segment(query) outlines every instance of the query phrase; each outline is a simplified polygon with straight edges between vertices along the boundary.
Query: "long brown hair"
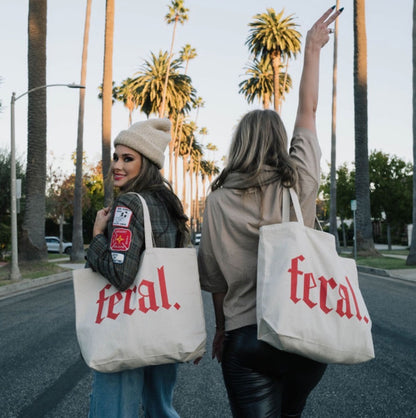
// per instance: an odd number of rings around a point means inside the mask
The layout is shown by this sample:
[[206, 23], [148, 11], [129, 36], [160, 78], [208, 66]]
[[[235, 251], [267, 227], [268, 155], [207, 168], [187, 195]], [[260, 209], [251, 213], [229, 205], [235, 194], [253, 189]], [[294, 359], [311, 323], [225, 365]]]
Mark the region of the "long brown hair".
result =
[[174, 192], [170, 184], [162, 175], [158, 167], [148, 159], [142, 155], [142, 165], [138, 176], [133, 179], [124, 186], [121, 190], [122, 193], [134, 192], [139, 193], [146, 191], [158, 191], [155, 195], [166, 207], [169, 213], [172, 217], [178, 229], [177, 247], [183, 247], [187, 242], [189, 238], [189, 229], [187, 225], [188, 218], [185, 214], [181, 202]]
[[250, 180], [255, 180], [261, 173], [265, 165], [275, 167], [283, 185], [286, 187], [292, 187], [296, 185], [297, 179], [297, 173], [296, 166], [290, 158], [287, 148], [288, 139], [284, 125], [280, 117], [275, 111], [269, 110], [255, 110], [248, 113], [242, 118], [237, 127], [230, 146], [229, 154], [227, 164], [219, 176], [214, 181], [212, 185], [212, 191], [222, 186], [228, 174], [232, 172], [248, 173], [250, 176]]

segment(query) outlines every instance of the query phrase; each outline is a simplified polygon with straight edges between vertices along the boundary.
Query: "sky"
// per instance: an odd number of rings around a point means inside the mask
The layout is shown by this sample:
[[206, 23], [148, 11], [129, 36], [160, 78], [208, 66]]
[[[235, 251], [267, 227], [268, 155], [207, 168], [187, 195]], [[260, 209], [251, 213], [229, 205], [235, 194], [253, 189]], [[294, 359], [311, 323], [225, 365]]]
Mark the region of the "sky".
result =
[[[219, 161], [227, 153], [234, 128], [246, 111], [261, 107], [260, 103], [248, 105], [244, 97], [238, 94], [238, 84], [245, 79], [246, 66], [251, 61], [246, 43], [249, 32], [248, 24], [256, 13], [264, 13], [271, 6], [277, 12], [284, 9], [286, 15], [292, 15], [304, 42], [307, 31], [321, 14], [335, 3], [321, 0], [288, 0], [284, 1], [254, 0], [185, 0], [185, 5], [189, 10], [189, 20], [177, 28], [174, 49], [175, 55], [187, 43], [196, 49], [198, 56], [190, 62], [188, 73], [199, 96], [203, 98], [205, 106], [191, 116], [198, 126], [207, 128], [208, 134], [203, 140], [203, 144], [214, 143], [219, 151], [207, 155]], [[393, 3], [389, 0], [366, 1], [368, 84], [369, 150], [379, 150], [412, 162], [412, 1], [408, 0]], [[151, 52], [169, 51], [173, 27], [165, 22], [164, 17], [168, 11], [169, 0], [115, 0], [113, 80], [118, 84], [138, 71]], [[13, 91], [17, 96], [27, 91], [27, 34], [28, 0], [0, 0], [0, 98], [2, 105], [0, 116], [0, 150], [10, 150], [10, 99]], [[80, 82], [81, 60], [86, 0], [48, 0], [47, 44], [47, 84]], [[337, 165], [354, 162], [353, 43], [353, 1], [340, 1], [340, 6], [345, 8], [339, 19], [337, 105]], [[95, 163], [101, 159], [101, 101], [97, 98], [98, 86], [102, 83], [105, 15], [105, 0], [93, 0], [88, 54], [84, 130], [84, 148], [88, 162]], [[76, 150], [79, 90], [62, 87], [51, 87], [47, 89], [48, 151], [48, 164], [66, 172], [75, 171], [70, 156]], [[327, 173], [331, 152], [333, 34], [321, 53], [319, 102], [317, 120], [318, 137], [322, 148], [321, 169]], [[290, 136], [293, 129], [303, 57], [303, 49], [296, 59], [289, 62], [289, 72], [293, 81], [293, 88], [283, 104], [281, 115]], [[26, 156], [27, 132], [27, 95], [16, 101], [16, 140], [17, 156], [24, 160]], [[128, 126], [128, 112], [121, 102], [113, 105], [112, 122], [112, 138]], [[145, 120], [145, 115], [135, 110], [133, 122]]]

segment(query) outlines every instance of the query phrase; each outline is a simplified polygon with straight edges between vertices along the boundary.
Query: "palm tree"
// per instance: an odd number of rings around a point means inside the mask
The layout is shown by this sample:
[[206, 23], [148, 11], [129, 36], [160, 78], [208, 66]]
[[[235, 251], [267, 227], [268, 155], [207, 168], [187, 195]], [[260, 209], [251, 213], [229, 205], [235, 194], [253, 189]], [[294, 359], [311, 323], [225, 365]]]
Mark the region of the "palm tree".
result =
[[205, 105], [205, 103], [202, 97], [198, 97], [194, 100], [193, 104], [193, 108], [196, 109], [195, 122], [196, 125], [198, 119], [199, 113], [200, 108], [203, 108]]
[[410, 250], [406, 262], [407, 265], [416, 265], [416, 3], [414, 0], [413, 7], [413, 17], [412, 44], [413, 74], [413, 210], [412, 214], [413, 220], [413, 227], [412, 232]]
[[[82, 222], [82, 197], [83, 163], [83, 138], [84, 118], [85, 96], [85, 89], [80, 89], [79, 102], [78, 127], [77, 138], [76, 161], [76, 167], [75, 182], [73, 204], [73, 223], [72, 242], [71, 261], [76, 261], [84, 259], [84, 246]], [[88, 46], [89, 33], [91, 10], [91, 0], [87, 0], [84, 31], [81, 72], [81, 79], [80, 84], [85, 85], [86, 81]]]
[[190, 60], [196, 58], [197, 54], [196, 49], [192, 48], [190, 44], [187, 44], [179, 51], [180, 59], [186, 63], [185, 68], [185, 74], [187, 74], [189, 63]]
[[193, 231], [195, 231], [196, 207], [197, 197], [194, 196], [198, 194], [198, 187], [196, 181], [197, 176], [197, 172], [199, 169], [199, 162], [201, 158], [202, 154], [202, 148], [200, 144], [194, 138], [193, 142], [188, 145], [188, 154], [189, 155], [185, 156], [187, 163], [187, 167], [186, 169], [189, 174], [190, 187], [189, 200], [189, 204], [188, 206], [190, 209], [189, 213], [191, 222], [191, 227]]
[[[166, 76], [168, 56], [166, 52], [159, 51], [158, 56], [151, 52], [151, 60], [144, 63], [139, 71], [135, 75], [136, 77], [131, 81], [137, 93], [139, 106], [148, 116], [153, 113], [160, 114], [163, 98], [163, 81]], [[165, 97], [165, 104], [168, 115], [173, 116], [179, 111], [189, 111], [191, 108], [191, 104], [196, 93], [188, 76], [180, 73], [182, 61], [178, 59], [172, 61], [169, 70], [168, 84]]]
[[[172, 184], [173, 176], [173, 170], [174, 166], [173, 163], [175, 152], [175, 147], [177, 143], [177, 136], [181, 125], [187, 112], [190, 109], [186, 108], [181, 110], [175, 117], [174, 129], [173, 131], [172, 140], [169, 144], [169, 180]], [[187, 75], [189, 65], [189, 61], [197, 56], [196, 49], [191, 47], [191, 45], [187, 44], [180, 50], [180, 60], [186, 63], [185, 68], [184, 74]], [[176, 193], [177, 191], [177, 175], [175, 170], [175, 179], [176, 178], [174, 186]], [[175, 169], [176, 171], [177, 165], [175, 160]]]
[[369, 179], [368, 140], [368, 117], [367, 94], [367, 55], [365, 15], [365, 0], [354, 0], [354, 108], [355, 130], [355, 163], [356, 171], [355, 184], [357, 205], [356, 216], [356, 228], [357, 234], [356, 238], [357, 250], [367, 254], [376, 254], [374, 246], [371, 218]]
[[113, 197], [113, 191], [112, 182], [109, 175], [111, 167], [111, 127], [112, 105], [112, 69], [113, 47], [114, 21], [114, 0], [106, 0], [105, 38], [104, 55], [103, 83], [102, 96], [102, 165], [104, 181], [104, 205], [109, 205]]
[[[40, 89], [28, 95], [28, 135], [26, 181], [26, 205], [23, 223], [23, 230], [20, 236], [20, 245], [22, 260], [47, 259], [47, 252], [45, 238], [45, 218], [46, 160], [46, 149], [47, 145], [46, 136], [47, 125], [46, 108], [46, 89]], [[28, 29], [28, 90], [46, 85], [46, 33], [47, 11], [47, 0], [29, 0]]]
[[183, 163], [183, 168], [182, 173], [183, 177], [182, 182], [182, 202], [185, 209], [187, 201], [186, 187], [187, 182], [186, 179], [186, 174], [189, 169], [189, 158], [191, 154], [192, 148], [195, 141], [195, 132], [197, 128], [196, 124], [192, 121], [190, 122], [184, 122], [178, 138], [179, 143], [177, 153], [182, 157]]
[[129, 114], [128, 122], [128, 126], [131, 126], [132, 122], [132, 113], [138, 106], [138, 95], [132, 78], [128, 78], [123, 80], [121, 84], [117, 90], [117, 99], [123, 102], [128, 110]]
[[219, 174], [220, 170], [215, 161], [213, 160], [202, 160], [201, 163], [201, 174], [203, 186], [203, 193], [204, 201], [205, 203], [206, 195], [206, 180], [208, 180], [210, 184], [211, 182], [212, 184], [213, 177]]
[[[259, 60], [255, 58], [253, 62], [247, 66], [246, 74], [251, 76], [239, 84], [240, 89], [239, 93], [244, 95], [248, 103], [252, 103], [257, 99], [261, 101], [264, 109], [268, 109], [271, 98], [274, 92], [273, 69], [271, 63], [270, 56], [266, 55]], [[292, 85], [292, 81], [290, 75], [279, 71], [279, 93], [282, 98], [285, 91], [288, 92]]]
[[250, 28], [250, 33], [245, 45], [249, 46], [249, 51], [254, 54], [254, 58], [263, 57], [269, 54], [273, 70], [274, 98], [274, 109], [279, 113], [281, 101], [280, 99], [279, 78], [282, 55], [291, 57], [296, 55], [300, 50], [300, 33], [294, 28], [298, 26], [293, 21], [292, 15], [283, 18], [284, 9], [277, 16], [273, 8], [269, 8], [266, 13], [254, 15], [254, 21], [249, 23]]
[[[331, 158], [330, 181], [330, 201], [329, 232], [335, 236], [336, 246], [339, 251], [339, 243], [337, 219], [336, 190], [337, 192], [336, 183], [336, 109], [337, 65], [337, 55], [338, 33], [338, 19], [336, 19], [335, 24], [334, 44], [333, 63], [333, 78], [332, 101], [332, 113], [331, 136]], [[337, 11], [339, 8], [339, 0], [337, 0], [336, 7]]]
[[167, 70], [165, 76], [162, 98], [162, 104], [160, 110], [159, 117], [163, 117], [165, 113], [166, 98], [168, 83], [170, 65], [171, 63], [176, 30], [177, 24], [178, 22], [182, 24], [189, 19], [187, 13], [190, 10], [186, 8], [185, 9], [183, 0], [171, 0], [171, 4], [169, 7], [169, 12], [166, 14], [165, 19], [168, 24], [174, 23], [171, 45], [169, 56], [167, 64]]
[[[119, 91], [118, 93], [119, 88], [120, 87], [116, 86], [114, 81], [112, 81], [112, 106], [118, 99], [119, 101]], [[101, 84], [98, 88], [99, 91], [98, 96], [98, 97], [101, 101], [103, 97], [103, 84]]]

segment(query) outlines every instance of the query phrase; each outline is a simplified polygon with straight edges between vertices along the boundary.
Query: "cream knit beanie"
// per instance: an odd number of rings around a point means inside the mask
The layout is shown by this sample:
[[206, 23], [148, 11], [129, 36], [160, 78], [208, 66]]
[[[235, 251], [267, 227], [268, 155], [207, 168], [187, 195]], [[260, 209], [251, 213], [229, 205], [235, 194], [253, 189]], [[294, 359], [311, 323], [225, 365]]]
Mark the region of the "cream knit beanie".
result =
[[126, 130], [121, 131], [114, 140], [114, 146], [119, 145], [123, 145], [133, 149], [149, 159], [160, 168], [162, 168], [164, 164], [164, 151], [171, 139], [170, 131], [171, 127], [171, 123], [169, 119], [166, 118], [162, 119], [150, 119], [142, 122], [138, 122], [132, 125]]

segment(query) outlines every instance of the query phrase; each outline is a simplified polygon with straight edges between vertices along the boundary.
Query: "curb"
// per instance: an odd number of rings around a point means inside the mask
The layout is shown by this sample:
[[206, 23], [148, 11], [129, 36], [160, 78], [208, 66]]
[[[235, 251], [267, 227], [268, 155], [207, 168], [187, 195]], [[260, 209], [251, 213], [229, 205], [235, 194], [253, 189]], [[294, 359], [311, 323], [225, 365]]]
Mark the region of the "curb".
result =
[[24, 279], [14, 283], [0, 287], [0, 299], [30, 290], [33, 290], [37, 288], [43, 287], [47, 285], [58, 283], [70, 279], [72, 276], [72, 270], [68, 270], [63, 272], [48, 276], [35, 279]]
[[376, 268], [365, 266], [363, 266], [357, 265], [357, 270], [360, 272], [380, 275], [386, 277], [393, 277], [389, 274], [391, 273], [387, 270]]
[[414, 278], [407, 277], [400, 274], [396, 274], [389, 270], [382, 269], [371, 267], [365, 266], [361, 266], [357, 265], [357, 270], [360, 272], [364, 273], [373, 274], [385, 277], [404, 281], [414, 283], [416, 282], [416, 272]]

